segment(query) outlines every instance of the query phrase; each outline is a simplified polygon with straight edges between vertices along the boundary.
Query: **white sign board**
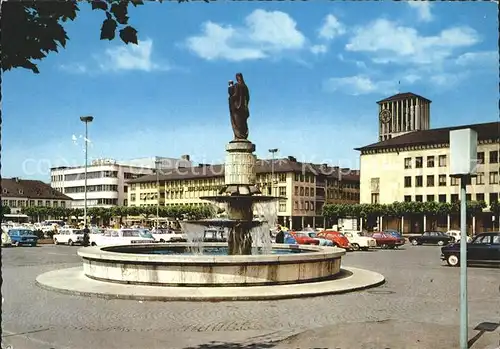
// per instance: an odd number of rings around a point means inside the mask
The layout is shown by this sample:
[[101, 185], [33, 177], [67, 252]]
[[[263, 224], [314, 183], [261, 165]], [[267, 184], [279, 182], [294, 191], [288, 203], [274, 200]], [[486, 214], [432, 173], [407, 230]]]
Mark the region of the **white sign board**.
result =
[[462, 129], [450, 131], [450, 176], [471, 175], [477, 175], [477, 132], [469, 128], [465, 129]]

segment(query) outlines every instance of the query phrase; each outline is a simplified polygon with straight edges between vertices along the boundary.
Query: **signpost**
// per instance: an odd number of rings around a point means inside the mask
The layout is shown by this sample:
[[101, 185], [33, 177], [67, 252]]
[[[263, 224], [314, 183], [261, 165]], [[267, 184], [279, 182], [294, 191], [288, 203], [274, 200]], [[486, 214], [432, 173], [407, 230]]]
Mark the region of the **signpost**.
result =
[[468, 310], [467, 287], [467, 233], [466, 210], [466, 186], [469, 179], [477, 174], [477, 132], [471, 129], [450, 130], [450, 176], [460, 178], [460, 229], [461, 233], [460, 244], [460, 349], [468, 349]]

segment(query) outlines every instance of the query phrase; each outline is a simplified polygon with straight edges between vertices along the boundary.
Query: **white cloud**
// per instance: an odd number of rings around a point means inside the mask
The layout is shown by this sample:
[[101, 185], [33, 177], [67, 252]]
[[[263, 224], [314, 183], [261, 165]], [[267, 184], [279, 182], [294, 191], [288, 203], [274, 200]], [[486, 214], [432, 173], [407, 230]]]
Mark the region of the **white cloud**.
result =
[[315, 45], [311, 46], [310, 51], [314, 54], [319, 55], [317, 54], [322, 54], [326, 53], [328, 49], [326, 45], [318, 44], [320, 45]]
[[347, 51], [362, 52], [367, 52], [373, 55], [372, 60], [377, 63], [397, 63], [406, 64], [410, 63], [439, 65], [446, 59], [450, 58], [453, 54], [455, 49], [471, 46], [479, 41], [479, 37], [476, 31], [469, 27], [455, 27], [443, 30], [439, 34], [431, 36], [425, 36], [421, 35], [413, 28], [403, 26], [385, 19], [378, 19], [363, 27], [356, 28], [353, 36], [345, 47]]
[[419, 20], [424, 22], [428, 22], [432, 21], [433, 17], [431, 11], [431, 2], [429, 1], [410, 0], [407, 2], [409, 6], [417, 11], [417, 13]]
[[478, 51], [476, 52], [468, 52], [461, 55], [455, 60], [455, 63], [460, 66], [468, 66], [475, 65], [479, 67], [488, 66], [494, 65], [497, 69], [499, 61], [499, 55], [498, 51]]
[[99, 65], [102, 71], [137, 70], [149, 72], [155, 70], [168, 70], [168, 66], [162, 66], [152, 61], [153, 40], [148, 39], [143, 41], [139, 41], [137, 45], [129, 44], [106, 49], [103, 58]]
[[430, 77], [430, 82], [440, 89], [447, 89], [455, 86], [464, 80], [469, 76], [469, 72], [465, 71], [454, 73], [443, 73], [434, 75]]
[[84, 64], [80, 63], [71, 63], [69, 64], [61, 64], [59, 68], [67, 72], [75, 74], [83, 74], [87, 72], [88, 71], [86, 66]]
[[214, 60], [219, 59], [233, 61], [254, 60], [273, 56], [284, 51], [297, 50], [303, 49], [306, 43], [306, 38], [297, 28], [296, 22], [286, 13], [279, 11], [268, 11], [257, 9], [245, 18], [244, 25], [239, 27], [208, 22], [202, 23], [202, 31], [200, 35], [190, 37], [186, 39], [186, 46], [197, 55], [206, 60]]
[[319, 37], [327, 40], [331, 40], [337, 37], [346, 33], [345, 27], [333, 14], [328, 14], [325, 18], [323, 24], [319, 30]]
[[337, 77], [328, 79], [324, 83], [324, 89], [329, 92], [342, 92], [342, 93], [355, 96], [369, 94], [391, 94], [397, 92], [397, 82], [392, 80], [380, 80], [376, 81], [365, 75], [358, 75], [354, 76], [337, 78]]

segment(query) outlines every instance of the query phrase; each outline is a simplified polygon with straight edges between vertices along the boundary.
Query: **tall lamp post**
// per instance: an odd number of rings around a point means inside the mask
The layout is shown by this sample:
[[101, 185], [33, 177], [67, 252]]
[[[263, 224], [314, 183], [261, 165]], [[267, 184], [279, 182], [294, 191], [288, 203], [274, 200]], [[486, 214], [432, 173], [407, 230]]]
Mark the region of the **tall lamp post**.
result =
[[469, 179], [477, 174], [477, 132], [471, 129], [460, 129], [451, 131], [449, 135], [450, 143], [450, 176], [460, 179], [460, 255], [460, 297], [459, 301], [460, 305], [460, 349], [468, 349], [468, 301], [467, 278], [467, 247], [466, 196], [466, 186]]
[[85, 145], [85, 164], [84, 185], [84, 228], [88, 227], [87, 226], [87, 179], [88, 157], [88, 124], [92, 122], [94, 118], [93, 116], [82, 116], [81, 115], [80, 120], [85, 123], [85, 139], [84, 137]]
[[158, 230], [159, 226], [159, 215], [160, 195], [159, 176], [160, 162], [161, 164], [160, 160], [156, 159], [155, 161], [156, 175], [156, 180], [157, 194], [156, 213], [156, 230]]
[[271, 176], [272, 180], [271, 187], [272, 195], [277, 196], [275, 192], [274, 186], [275, 182], [274, 167], [275, 153], [279, 152], [277, 148], [267, 150], [272, 154], [271, 171]]

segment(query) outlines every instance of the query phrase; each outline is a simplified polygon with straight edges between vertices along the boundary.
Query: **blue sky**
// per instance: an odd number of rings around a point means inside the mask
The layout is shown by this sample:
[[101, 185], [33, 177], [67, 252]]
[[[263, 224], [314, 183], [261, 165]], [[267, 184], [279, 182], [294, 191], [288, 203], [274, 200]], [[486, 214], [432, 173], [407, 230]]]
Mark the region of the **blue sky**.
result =
[[377, 101], [398, 92], [414, 92], [432, 100], [431, 111], [431, 126], [436, 127], [494, 121], [498, 119], [498, 85], [497, 10], [494, 2], [218, 2], [209, 4], [195, 3], [152, 3], [129, 9], [130, 23], [139, 31], [140, 45], [125, 45], [117, 40], [109, 42], [98, 40], [103, 14], [82, 3], [78, 18], [66, 26], [70, 40], [66, 48], [38, 63], [41, 73], [36, 75], [22, 68], [6, 72], [3, 79], [2, 176], [48, 179], [50, 166], [83, 164], [82, 141], [73, 142], [72, 135], [79, 137], [84, 131], [79, 115], [92, 115], [96, 118], [90, 127], [90, 158], [105, 157], [119, 159], [158, 155], [174, 157], [189, 153], [196, 162], [223, 163], [225, 143], [232, 139], [227, 102], [227, 82], [237, 72], [243, 72], [251, 93], [250, 140], [257, 144], [257, 156], [268, 157], [268, 148], [280, 148], [279, 156], [292, 155], [303, 161], [338, 164], [344, 167], [358, 168], [359, 154], [352, 148], [375, 142], [377, 138]]

